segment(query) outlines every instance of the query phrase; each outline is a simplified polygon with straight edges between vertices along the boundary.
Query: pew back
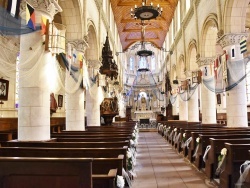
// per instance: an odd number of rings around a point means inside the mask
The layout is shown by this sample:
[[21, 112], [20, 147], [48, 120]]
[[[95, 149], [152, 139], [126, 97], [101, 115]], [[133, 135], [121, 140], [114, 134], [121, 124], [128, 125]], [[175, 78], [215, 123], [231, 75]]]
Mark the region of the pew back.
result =
[[27, 158], [20, 157], [22, 158], [4, 157], [0, 157], [0, 184], [2, 188], [40, 188], [46, 187], [47, 188], [66, 188], [70, 187], [79, 188], [92, 188], [92, 159], [82, 158], [64, 158], [60, 159], [56, 158], [35, 158], [31, 157]]

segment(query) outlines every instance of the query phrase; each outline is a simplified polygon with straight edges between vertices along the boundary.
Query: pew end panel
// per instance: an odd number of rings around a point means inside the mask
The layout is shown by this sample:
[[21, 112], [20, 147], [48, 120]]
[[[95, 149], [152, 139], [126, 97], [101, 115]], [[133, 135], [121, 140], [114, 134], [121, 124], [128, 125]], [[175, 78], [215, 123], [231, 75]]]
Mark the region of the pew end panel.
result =
[[250, 144], [237, 144], [225, 143], [225, 147], [227, 150], [225, 170], [220, 174], [220, 186], [222, 187], [226, 187], [233, 188], [235, 184], [239, 178], [240, 174], [239, 175], [239, 170], [242, 163], [246, 161], [244, 160], [248, 160], [248, 154], [247, 156], [248, 151], [250, 148]]
[[0, 157], [0, 187], [5, 188], [32, 188], [36, 187], [57, 188], [66, 188], [70, 187], [79, 188], [92, 188], [92, 158], [64, 158], [60, 159], [56, 158], [50, 158], [16, 157]]
[[93, 183], [93, 188], [116, 188], [116, 183], [117, 169], [112, 169], [106, 174], [94, 174], [92, 175]]

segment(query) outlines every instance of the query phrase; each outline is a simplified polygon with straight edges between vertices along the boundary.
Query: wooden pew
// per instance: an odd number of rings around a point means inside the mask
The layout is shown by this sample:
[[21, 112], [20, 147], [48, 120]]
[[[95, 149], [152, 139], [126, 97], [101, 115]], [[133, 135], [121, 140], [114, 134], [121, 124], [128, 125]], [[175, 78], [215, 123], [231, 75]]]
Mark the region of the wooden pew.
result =
[[78, 131], [68, 131], [64, 130], [60, 133], [73, 134], [80, 134], [85, 135], [100, 134], [132, 134], [133, 130], [132, 129], [130, 130], [117, 130], [111, 129], [109, 130], [96, 130], [92, 131], [94, 130]]
[[[0, 156], [7, 157], [54, 157], [63, 158], [61, 157], [70, 158], [77, 158], [84, 157], [82, 158], [90, 157], [95, 159], [96, 158], [118, 158], [118, 156], [121, 158], [120, 156], [123, 155], [123, 167], [126, 171], [127, 169], [127, 162], [126, 158], [127, 152], [127, 146], [125, 146], [121, 148], [53, 148], [31, 147], [0, 147]], [[101, 168], [105, 169], [105, 162], [103, 166], [104, 167], [99, 167], [97, 170]]]
[[[174, 146], [175, 149], [176, 147], [177, 152], [181, 152], [182, 150], [181, 146], [183, 138], [183, 134], [185, 133], [186, 135], [186, 139], [187, 139], [193, 135], [190, 133], [194, 132], [205, 131], [209, 132], [209, 131], [213, 132], [219, 130], [221, 130], [221, 128], [209, 127], [204, 127], [200, 126], [198, 127], [194, 127], [182, 128], [182, 127], [178, 129], [177, 127], [177, 131], [178, 135], [180, 132], [180, 135], [179, 140], [175, 143], [172, 142], [174, 141], [171, 141], [173, 146]], [[186, 154], [188, 153], [184, 152], [184, 156], [188, 155]], [[191, 144], [189, 145], [192, 145], [192, 141]], [[192, 149], [192, 146], [191, 147]]]
[[235, 144], [225, 143], [225, 147], [227, 150], [225, 169], [220, 175], [220, 187], [234, 188], [234, 186], [238, 179], [240, 175], [239, 173], [240, 165], [246, 161], [247, 160], [249, 160], [248, 153], [249, 148], [250, 150], [250, 144]]
[[82, 158], [60, 158], [38, 158], [30, 157], [26, 158], [20, 157], [21, 158], [9, 157], [0, 157], [0, 184], [1, 188], [32, 188], [36, 187], [57, 188], [67, 188], [71, 187], [78, 188], [92, 188], [92, 159]]
[[[215, 175], [215, 171], [218, 165], [218, 156], [219, 156], [221, 151], [225, 146], [225, 142], [227, 142], [233, 144], [240, 144], [250, 143], [250, 138], [237, 138], [239, 139], [233, 138], [211, 138], [209, 139], [211, 147], [211, 148], [208, 153], [206, 162], [205, 163], [205, 173], [207, 177], [211, 180], [215, 178], [214, 173]], [[243, 135], [242, 135], [243, 137], [245, 136]]]
[[[249, 130], [245, 129], [245, 130], [232, 129], [221, 129], [214, 131], [201, 130], [203, 131], [193, 131], [191, 132], [192, 140], [190, 144], [190, 146], [188, 150], [188, 160], [191, 162], [193, 162], [194, 158], [192, 157], [194, 153], [197, 144], [196, 142], [196, 138], [199, 137], [200, 133], [202, 135], [207, 135], [211, 137], [212, 137], [212, 135], [235, 134], [247, 134], [245, 133]], [[209, 137], [205, 140], [207, 144], [209, 141]], [[202, 148], [204, 148], [203, 146]], [[250, 132], [249, 133], [250, 135]]]
[[13, 133], [11, 132], [0, 132], [0, 141], [8, 141], [13, 139], [13, 135], [12, 137]]
[[113, 142], [48, 142], [30, 141], [23, 141], [11, 140], [13, 141], [3, 142], [0, 143], [1, 147], [40, 147], [59, 148], [102, 148], [100, 147], [107, 148], [111, 148], [127, 146], [128, 146], [129, 148], [130, 144], [129, 140]]
[[133, 134], [129, 135], [123, 134], [118, 135], [112, 134], [105, 134], [99, 135], [101, 134], [85, 135], [72, 134], [56, 133], [52, 133], [51, 136], [51, 138], [100, 138], [98, 139], [105, 138], [117, 138], [121, 137], [125, 138], [125, 140], [131, 139], [132, 135]]
[[117, 169], [111, 169], [107, 175], [99, 174], [92, 175], [93, 184], [93, 188], [117, 188], [116, 183]]
[[[209, 131], [213, 132], [211, 131], [221, 130], [225, 128], [221, 126], [217, 126], [217, 124], [207, 124], [203, 125], [203, 124], [200, 126], [194, 126], [185, 128], [181, 127], [180, 126], [179, 131], [181, 134], [179, 140], [175, 146], [178, 153], [179, 151], [179, 154], [182, 150], [181, 146], [182, 144], [183, 136], [184, 132], [186, 135], [186, 139], [187, 139], [192, 136], [191, 133], [191, 132], [195, 131], [199, 131], [204, 130], [209, 132]], [[184, 151], [184, 156], [187, 156], [187, 152], [186, 151], [188, 150]]]
[[[197, 145], [198, 149], [194, 163], [197, 168], [200, 169], [204, 166], [204, 161], [203, 163], [202, 157], [204, 154], [206, 148], [210, 143], [209, 139], [212, 138], [250, 138], [250, 131], [248, 134], [245, 132], [230, 131], [228, 132], [224, 132], [208, 133], [202, 132], [204, 133], [199, 134], [200, 140], [200, 142], [198, 146]], [[191, 157], [192, 159], [192, 156]]]
[[125, 137], [98, 137], [86, 138], [70, 137], [64, 138], [66, 137], [58, 137], [60, 138], [55, 138], [55, 141], [58, 142], [109, 142], [124, 141], [129, 139], [131, 138]]

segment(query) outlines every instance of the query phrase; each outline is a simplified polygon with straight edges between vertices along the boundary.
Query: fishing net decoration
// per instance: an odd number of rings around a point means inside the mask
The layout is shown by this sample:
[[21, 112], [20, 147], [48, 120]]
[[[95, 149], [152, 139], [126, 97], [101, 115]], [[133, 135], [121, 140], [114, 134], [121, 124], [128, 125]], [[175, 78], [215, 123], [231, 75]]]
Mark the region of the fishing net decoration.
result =
[[[240, 60], [226, 60], [221, 57], [217, 57], [219, 58], [219, 62], [217, 70], [212, 74], [210, 76], [202, 77], [202, 82], [205, 86], [206, 88], [215, 93], [222, 93], [228, 91], [229, 91], [234, 88], [243, 80], [248, 76], [250, 75], [250, 70], [246, 70], [246, 66], [247, 66], [250, 60], [250, 56]], [[170, 100], [171, 104], [174, 104], [176, 100], [178, 94], [179, 94], [181, 99], [184, 101], [188, 101], [191, 97], [198, 86], [198, 84], [194, 84], [194, 85], [188, 87], [188, 89], [180, 92], [177, 94], [173, 95], [170, 96]]]
[[0, 18], [1, 16], [0, 23], [0, 31], [2, 35], [9, 35], [13, 36], [14, 35], [19, 36], [24, 34], [28, 34], [34, 32], [38, 31], [36, 30], [41, 30], [41, 24], [36, 24], [36, 29], [35, 31], [27, 26], [26, 24], [26, 20], [23, 19], [19, 17], [18, 19], [12, 16], [11, 15], [5, 8], [0, 6]]

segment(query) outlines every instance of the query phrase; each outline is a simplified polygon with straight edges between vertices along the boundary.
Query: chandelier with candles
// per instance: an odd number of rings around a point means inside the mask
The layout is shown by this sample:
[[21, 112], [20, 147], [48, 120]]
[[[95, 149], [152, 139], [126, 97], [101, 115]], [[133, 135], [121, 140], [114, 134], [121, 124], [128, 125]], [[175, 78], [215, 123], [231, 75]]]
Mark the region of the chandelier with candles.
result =
[[156, 19], [159, 16], [161, 16], [163, 8], [158, 4], [157, 6], [153, 6], [153, 5], [152, 1], [148, 6], [147, 4], [147, 0], [142, 0], [142, 5], [141, 7], [137, 7], [137, 5], [135, 5], [135, 9], [131, 8], [131, 17], [135, 19], [146, 20]]

